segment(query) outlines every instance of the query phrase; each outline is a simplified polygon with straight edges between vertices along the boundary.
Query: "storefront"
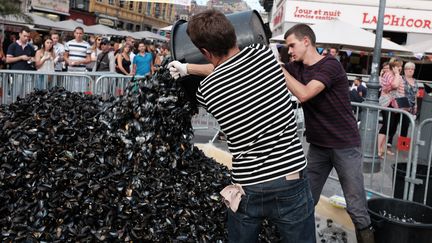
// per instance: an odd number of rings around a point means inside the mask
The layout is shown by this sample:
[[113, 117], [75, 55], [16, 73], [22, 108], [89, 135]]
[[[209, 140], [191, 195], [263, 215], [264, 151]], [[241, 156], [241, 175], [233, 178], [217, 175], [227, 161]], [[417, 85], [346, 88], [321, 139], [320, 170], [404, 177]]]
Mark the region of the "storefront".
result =
[[72, 19], [84, 24], [88, 26], [96, 24], [96, 18], [94, 14], [89, 12], [76, 10], [71, 9], [70, 11], [70, 15], [68, 19]]
[[[379, 8], [378, 1], [372, 1], [368, 0], [362, 1], [362, 5], [358, 4], [359, 1], [347, 0], [333, 0], [321, 1], [319, 0], [309, 1], [277, 0], [273, 6], [272, 15], [270, 26], [274, 35], [282, 34], [292, 26], [297, 23], [302, 23], [313, 24], [328, 20], [337, 19], [368, 30], [375, 30], [377, 22], [377, 18]], [[427, 1], [422, 1], [421, 6], [416, 3], [420, 1], [411, 1], [407, 3], [392, 1], [388, 1], [385, 11], [384, 20], [384, 37], [388, 38], [398, 44], [407, 45], [426, 40], [432, 38], [432, 3]]]

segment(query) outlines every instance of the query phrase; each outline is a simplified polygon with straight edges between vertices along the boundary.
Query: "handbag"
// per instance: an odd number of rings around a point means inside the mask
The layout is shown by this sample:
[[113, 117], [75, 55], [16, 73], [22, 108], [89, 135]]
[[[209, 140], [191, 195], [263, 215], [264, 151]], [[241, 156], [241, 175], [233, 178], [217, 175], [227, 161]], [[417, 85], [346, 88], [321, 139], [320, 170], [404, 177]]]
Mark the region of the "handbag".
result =
[[394, 100], [392, 102], [392, 106], [395, 108], [402, 108], [400, 109], [411, 108], [410, 103], [407, 97], [396, 97], [398, 98], [394, 98]]

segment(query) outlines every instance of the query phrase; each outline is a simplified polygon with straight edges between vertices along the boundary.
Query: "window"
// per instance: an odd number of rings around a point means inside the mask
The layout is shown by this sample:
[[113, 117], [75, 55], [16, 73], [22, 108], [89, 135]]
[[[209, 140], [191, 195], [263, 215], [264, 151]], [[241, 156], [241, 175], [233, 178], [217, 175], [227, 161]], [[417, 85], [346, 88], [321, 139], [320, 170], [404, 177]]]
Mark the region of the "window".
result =
[[151, 14], [152, 10], [152, 6], [151, 3], [147, 3], [147, 11], [146, 15], [151, 16], [153, 16]]
[[134, 3], [135, 2], [131, 1], [129, 3], [129, 10], [133, 10], [134, 8]]
[[114, 5], [114, 3], [115, 5], [114, 0], [110, 0], [108, 1], [110, 5]]
[[162, 6], [162, 10], [161, 15], [162, 18], [165, 18], [166, 14], [166, 10], [167, 4], [166, 4]]
[[143, 8], [143, 4], [144, 3], [140, 2], [138, 4], [138, 13], [142, 13]]
[[160, 3], [156, 3], [155, 6], [155, 10], [154, 17], [159, 18], [161, 14], [161, 8]]

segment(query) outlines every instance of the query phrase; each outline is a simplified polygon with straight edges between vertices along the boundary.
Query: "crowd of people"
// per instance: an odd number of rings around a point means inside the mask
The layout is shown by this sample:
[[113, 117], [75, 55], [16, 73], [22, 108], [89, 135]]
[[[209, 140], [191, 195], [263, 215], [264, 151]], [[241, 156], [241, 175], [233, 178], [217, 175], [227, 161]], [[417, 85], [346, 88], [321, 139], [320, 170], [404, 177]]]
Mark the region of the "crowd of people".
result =
[[170, 57], [169, 48], [166, 43], [157, 43], [147, 40], [136, 40], [130, 36], [123, 38], [109, 38], [98, 35], [89, 35], [85, 41], [85, 34], [83, 28], [77, 27], [73, 32], [73, 37], [63, 43], [61, 36], [58, 32], [52, 31], [45, 35], [32, 31], [27, 27], [22, 27], [18, 34], [11, 34], [8, 39], [9, 44], [5, 47], [0, 42], [0, 69], [25, 70], [35, 70], [47, 72], [60, 72], [64, 71], [75, 72], [114, 72], [125, 75], [135, 75], [144, 76], [153, 73], [160, 65], [164, 60]]

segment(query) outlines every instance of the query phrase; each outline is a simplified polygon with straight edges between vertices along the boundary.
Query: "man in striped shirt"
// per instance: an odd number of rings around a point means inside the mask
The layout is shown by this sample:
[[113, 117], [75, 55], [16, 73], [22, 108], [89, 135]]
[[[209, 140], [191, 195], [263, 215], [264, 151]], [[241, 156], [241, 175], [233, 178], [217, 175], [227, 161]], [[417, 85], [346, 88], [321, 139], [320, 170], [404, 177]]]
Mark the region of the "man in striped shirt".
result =
[[91, 52], [91, 48], [88, 42], [83, 40], [84, 31], [82, 27], [76, 27], [74, 31], [74, 35], [75, 39], [68, 41], [65, 46], [64, 60], [68, 65], [68, 71], [82, 72], [86, 71], [86, 64], [90, 63], [91, 59], [90, 56]]
[[302, 102], [305, 120], [307, 140], [310, 144], [307, 157], [308, 161], [308, 174], [315, 203], [317, 204], [323, 187], [333, 166], [337, 171], [347, 204], [347, 210], [356, 228], [357, 239], [359, 243], [368, 242], [374, 242], [373, 232], [369, 215], [367, 211], [366, 195], [364, 188], [362, 169], [362, 155], [360, 147], [360, 134], [351, 108], [349, 96], [349, 83], [345, 71], [337, 59], [330, 55], [323, 56], [318, 53], [315, 46], [315, 35], [312, 29], [307, 24], [297, 24], [287, 31], [284, 38], [294, 62], [286, 63], [284, 72], [288, 89]]
[[198, 102], [216, 118], [226, 136], [229, 149], [233, 156], [232, 181], [242, 188], [246, 194], [242, 196], [239, 206], [228, 208], [228, 234], [229, 242], [257, 242], [263, 220], [267, 219], [276, 225], [280, 233], [282, 242], [315, 242], [314, 207], [308, 182], [303, 173], [306, 163], [303, 149], [297, 134], [297, 128], [290, 94], [286, 87], [282, 70], [269, 48], [259, 44], [252, 45], [241, 50], [237, 46], [234, 28], [227, 18], [220, 12], [215, 10], [208, 10], [192, 17], [188, 24], [187, 32], [192, 41], [211, 64], [205, 65], [185, 64], [175, 61], [168, 65], [174, 79], [189, 74], [208, 76], [200, 83], [197, 93]]

